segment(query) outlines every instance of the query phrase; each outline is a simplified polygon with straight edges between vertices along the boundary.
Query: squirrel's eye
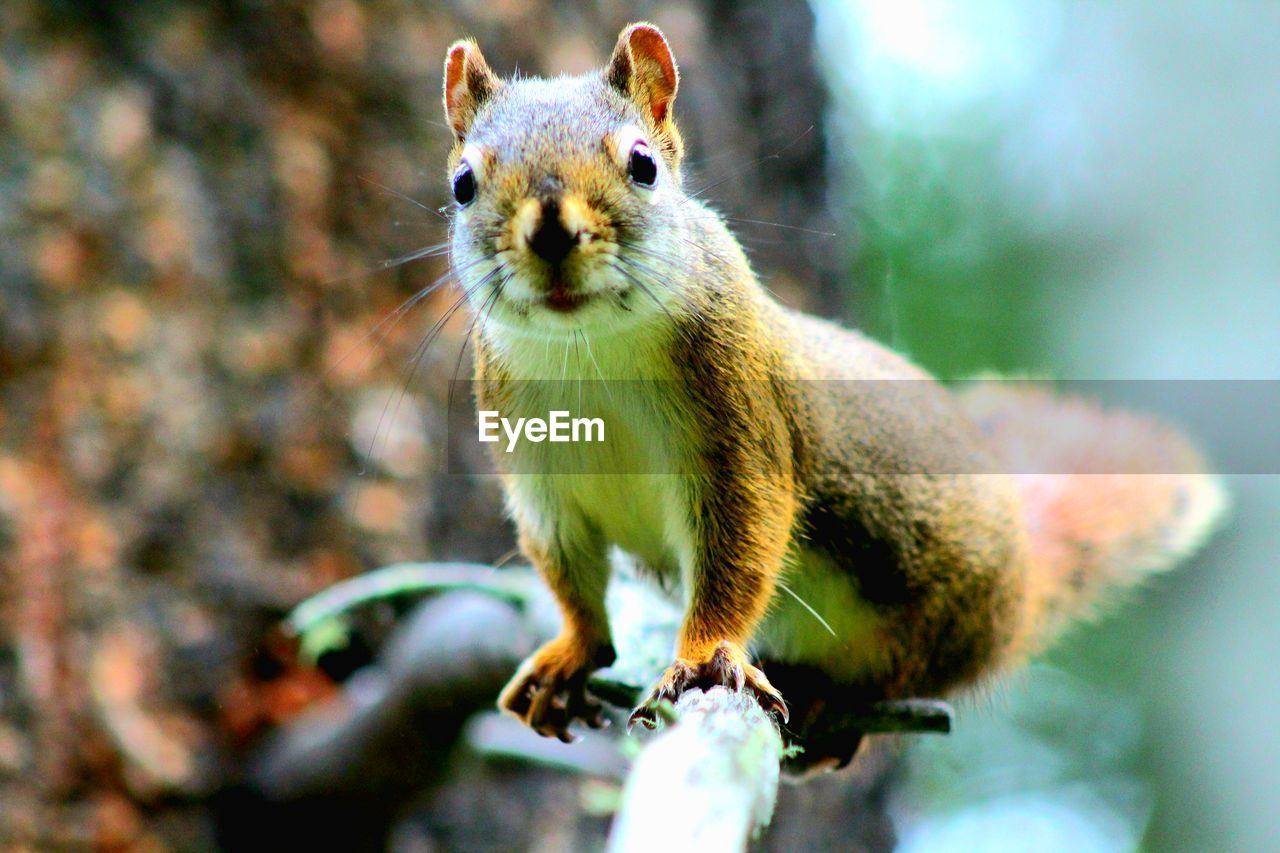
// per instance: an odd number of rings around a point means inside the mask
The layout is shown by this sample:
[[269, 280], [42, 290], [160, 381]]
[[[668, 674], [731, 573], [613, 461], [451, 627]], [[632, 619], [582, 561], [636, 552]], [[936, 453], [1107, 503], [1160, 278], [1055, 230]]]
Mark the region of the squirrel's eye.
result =
[[468, 204], [474, 199], [476, 192], [476, 183], [473, 169], [464, 162], [453, 178], [452, 189], [455, 200], [461, 207]]
[[631, 180], [637, 185], [651, 187], [656, 183], [658, 172], [657, 163], [648, 146], [642, 142], [637, 142], [633, 147], [630, 154], [628, 164], [628, 173]]

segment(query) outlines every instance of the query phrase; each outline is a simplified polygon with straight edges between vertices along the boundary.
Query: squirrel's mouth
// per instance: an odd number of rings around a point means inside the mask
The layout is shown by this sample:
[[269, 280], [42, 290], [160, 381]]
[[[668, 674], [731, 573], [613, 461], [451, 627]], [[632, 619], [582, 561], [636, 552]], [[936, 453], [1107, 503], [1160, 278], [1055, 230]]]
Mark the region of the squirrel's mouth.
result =
[[569, 313], [580, 307], [592, 298], [592, 294], [576, 291], [569, 288], [561, 275], [557, 274], [552, 277], [549, 288], [543, 298], [543, 304], [550, 309], [558, 313]]
[[591, 296], [587, 294], [571, 293], [561, 288], [550, 290], [544, 299], [544, 304], [552, 310], [561, 313], [567, 313], [575, 310], [589, 300]]

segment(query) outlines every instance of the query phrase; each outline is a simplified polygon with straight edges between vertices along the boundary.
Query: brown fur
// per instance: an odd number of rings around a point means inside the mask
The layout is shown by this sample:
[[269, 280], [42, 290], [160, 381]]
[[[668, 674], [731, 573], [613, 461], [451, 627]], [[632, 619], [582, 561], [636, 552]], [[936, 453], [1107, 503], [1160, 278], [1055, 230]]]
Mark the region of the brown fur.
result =
[[[1017, 444], [1066, 411], [1054, 401], [957, 399], [913, 364], [857, 333], [784, 309], [770, 299], [718, 215], [679, 191], [680, 140], [670, 111], [679, 78], [663, 38], [648, 24], [624, 29], [606, 70], [598, 76], [496, 84], [473, 43], [458, 43], [446, 62], [446, 111], [458, 137], [449, 170], [458, 169], [464, 140], [485, 158], [484, 195], [454, 235], [456, 261], [497, 251], [493, 301], [505, 315], [480, 333], [477, 363], [481, 405], [508, 413], [544, 412], [556, 389], [532, 387], [526, 380], [555, 379], [559, 357], [541, 364], [538, 345], [520, 344], [520, 330], [537, 319], [542, 292], [607, 281], [590, 296], [611, 317], [644, 314], [620, 334], [595, 338], [602, 358], [581, 356], [569, 332], [557, 346], [568, 370], [612, 380], [653, 379], [652, 391], [597, 403], [611, 412], [630, 462], [672, 465], [679, 487], [622, 474], [599, 485], [592, 473], [527, 476], [498, 454], [522, 548], [558, 598], [564, 632], [526, 662], [499, 702], [541, 732], [565, 738], [572, 719], [597, 719], [584, 688], [586, 674], [614, 656], [604, 601], [611, 543], [630, 549], [663, 578], [682, 577], [689, 597], [672, 664], [651, 698], [673, 698], [689, 686], [724, 683], [752, 690], [765, 706], [786, 713], [778, 691], [747, 656], [752, 645], [781, 671], [819, 673], [835, 694], [858, 701], [946, 693], [1015, 663], [1107, 587], [1126, 582], [1125, 563], [1158, 568], [1190, 547], [1191, 536], [1165, 536], [1170, 529], [1209, 524], [1214, 513], [1178, 514], [1178, 499], [1163, 481], [1114, 480], [1104, 487], [1077, 477], [1060, 489], [1034, 487], [1007, 469]], [[663, 153], [661, 184], [651, 198], [627, 186], [625, 153], [610, 149], [613, 132], [632, 123]], [[527, 235], [549, 210], [571, 223], [577, 247], [554, 269], [531, 255]], [[784, 583], [819, 591], [814, 606], [841, 628], [832, 636], [777, 590]], [[658, 313], [629, 284], [648, 266], [664, 273]], [[1114, 435], [1104, 431], [1075, 450], [1101, 455]], [[995, 411], [1020, 413], [1019, 429], [991, 427]], [[1160, 447], [1183, 447], [1175, 433], [1149, 433]], [[1144, 550], [1135, 541], [1167, 537], [1171, 547]], [[522, 300], [502, 290], [514, 281], [532, 294]], [[1086, 509], [1103, 498], [1116, 500], [1103, 514]], [[1201, 476], [1180, 489], [1204, 488], [1212, 479]]]

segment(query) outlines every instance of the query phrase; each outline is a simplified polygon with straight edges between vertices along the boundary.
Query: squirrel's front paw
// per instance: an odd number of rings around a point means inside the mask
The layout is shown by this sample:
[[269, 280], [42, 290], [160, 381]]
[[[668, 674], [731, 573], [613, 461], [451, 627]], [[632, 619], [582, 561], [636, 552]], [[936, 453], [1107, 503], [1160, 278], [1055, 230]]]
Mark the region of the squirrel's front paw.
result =
[[611, 664], [616, 656], [611, 645], [593, 646], [574, 636], [562, 635], [544, 645], [524, 662], [502, 692], [498, 701], [499, 708], [517, 717], [543, 736], [553, 736], [568, 744], [576, 739], [568, 730], [569, 723], [579, 719], [594, 729], [605, 726], [602, 706], [586, 694], [586, 678], [596, 669]]
[[714, 686], [722, 686], [740, 691], [748, 688], [767, 713], [776, 711], [785, 723], [789, 718], [788, 709], [779, 691], [773, 687], [760, 669], [751, 665], [744, 650], [734, 643], [724, 641], [716, 645], [707, 659], [699, 662], [679, 659], [667, 669], [647, 698], [632, 712], [628, 724], [629, 728], [639, 721], [651, 729], [657, 726], [657, 704], [665, 700], [674, 703], [686, 690], [694, 688], [707, 689]]

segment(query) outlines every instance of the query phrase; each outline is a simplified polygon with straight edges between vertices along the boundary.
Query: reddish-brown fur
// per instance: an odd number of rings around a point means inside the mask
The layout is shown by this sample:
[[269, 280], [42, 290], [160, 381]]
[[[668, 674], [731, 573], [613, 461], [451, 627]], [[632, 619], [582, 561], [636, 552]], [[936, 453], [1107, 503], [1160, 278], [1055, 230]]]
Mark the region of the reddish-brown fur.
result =
[[[476, 369], [484, 408], [534, 412], [543, 401], [522, 380], [555, 378], [559, 355], [589, 378], [654, 380], [653, 393], [641, 399], [600, 401], [620, 421], [640, 424], [627, 449], [673, 466], [677, 486], [617, 475], [615, 495], [569, 474], [533, 478], [508, 469], [505, 486], [524, 550], [560, 602], [564, 631], [522, 665], [498, 703], [540, 732], [566, 739], [573, 719], [598, 722], [598, 708], [585, 694], [586, 675], [614, 657], [604, 600], [609, 544], [625, 545], [659, 574], [685, 580], [689, 601], [671, 665], [650, 698], [674, 698], [689, 687], [720, 683], [751, 690], [765, 706], [787, 715], [780, 693], [747, 654], [752, 645], [803, 694], [821, 680], [828, 695], [806, 697], [806, 714], [824, 702], [934, 695], [966, 686], [1021, 660], [1112, 587], [1125, 586], [1186, 552], [1215, 518], [1221, 494], [1186, 441], [1165, 427], [1048, 396], [1011, 390], [957, 397], [900, 356], [852, 331], [781, 308], [765, 293], [719, 216], [678, 190], [681, 143], [671, 112], [679, 77], [662, 34], [646, 24], [625, 29], [603, 74], [559, 81], [498, 81], [472, 42], [456, 43], [446, 60], [445, 109], [458, 140], [449, 167], [457, 170], [467, 143], [484, 157], [488, 194], [454, 242], [458, 259], [493, 249], [536, 291], [554, 280], [528, 249], [525, 232], [551, 211], [574, 218], [578, 247], [555, 273], [556, 287], [580, 288], [632, 240], [660, 241], [642, 257], [666, 273], [665, 303], [616, 335], [597, 336], [589, 367], [567, 333], [549, 367], [537, 361], [541, 344], [521, 343], [519, 329], [541, 310], [536, 300], [511, 304], [507, 319], [481, 331]], [[638, 125], [663, 158], [666, 195], [639, 202], [609, 145], [612, 127]], [[1146, 459], [1155, 471], [1175, 457], [1184, 477], [1085, 476], [1088, 464], [1119, 464]], [[820, 591], [833, 636], [776, 590], [783, 582]], [[592, 297], [631, 314], [626, 286]], [[1024, 463], [1038, 465], [1039, 477], [1017, 475]], [[499, 284], [492, 303], [508, 307]]]

